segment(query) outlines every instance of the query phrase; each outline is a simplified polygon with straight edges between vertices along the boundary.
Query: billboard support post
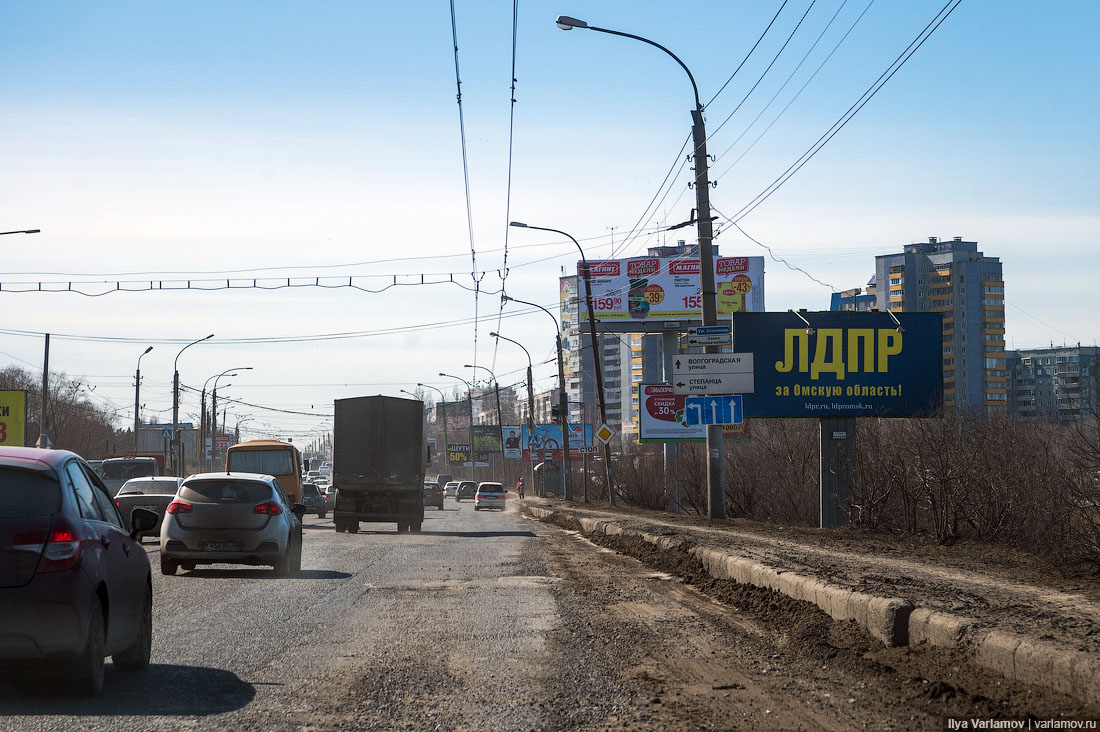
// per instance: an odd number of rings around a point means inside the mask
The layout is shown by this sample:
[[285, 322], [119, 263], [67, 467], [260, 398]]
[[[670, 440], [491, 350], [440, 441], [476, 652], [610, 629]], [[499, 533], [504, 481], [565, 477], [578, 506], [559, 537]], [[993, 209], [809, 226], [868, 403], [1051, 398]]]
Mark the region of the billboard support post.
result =
[[819, 524], [820, 528], [837, 528], [847, 523], [847, 516], [843, 506], [846, 502], [852, 462], [854, 456], [855, 418], [835, 417], [828, 417], [819, 419], [819, 435], [820, 455], [819, 459], [820, 511]]
[[[673, 513], [679, 513], [681, 505], [681, 498], [676, 473], [679, 447], [676, 443], [664, 442], [663, 447], [664, 469], [664, 482], [667, 510]], [[663, 377], [667, 382], [672, 383], [673, 361], [677, 352], [678, 340], [678, 331], [666, 330], [662, 332]]]

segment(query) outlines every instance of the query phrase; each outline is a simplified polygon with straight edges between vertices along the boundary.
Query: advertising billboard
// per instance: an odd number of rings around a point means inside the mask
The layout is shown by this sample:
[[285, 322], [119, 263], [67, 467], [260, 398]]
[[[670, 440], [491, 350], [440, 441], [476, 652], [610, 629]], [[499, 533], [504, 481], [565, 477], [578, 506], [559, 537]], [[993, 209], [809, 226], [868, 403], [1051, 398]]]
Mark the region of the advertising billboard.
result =
[[482, 457], [482, 453], [495, 452], [501, 452], [501, 446], [500, 435], [496, 425], [473, 425], [473, 436], [475, 448], [478, 453], [479, 461]]
[[0, 445], [25, 447], [26, 411], [26, 390], [0, 390]]
[[523, 429], [518, 425], [506, 425], [502, 427], [503, 447], [504, 457], [507, 459], [522, 459], [522, 441]]
[[[693, 424], [687, 409], [687, 401], [693, 397], [675, 394], [672, 384], [662, 383], [640, 383], [638, 387], [639, 443], [659, 443], [706, 442], [706, 424]], [[735, 439], [747, 439], [749, 435], [748, 423], [723, 425], [723, 437]]]
[[[525, 424], [522, 428], [522, 451], [520, 457], [525, 461], [540, 461], [544, 459], [563, 461], [564, 455], [561, 426], [556, 424], [535, 425], [535, 433], [533, 438], [530, 429]], [[592, 425], [569, 425], [570, 437], [571, 460], [579, 460], [584, 458], [574, 450], [591, 444]]]
[[[627, 260], [602, 260], [589, 262], [594, 313], [600, 330], [618, 332], [653, 332], [669, 329], [669, 320], [676, 323], [670, 327], [682, 330], [701, 324], [700, 258], [675, 258], [641, 257]], [[716, 257], [714, 261], [718, 318], [726, 318], [741, 312], [762, 312], [764, 308], [764, 258], [760, 256]], [[580, 320], [583, 325], [588, 319], [583, 278], [579, 278]]]
[[734, 351], [755, 354], [755, 392], [744, 395], [743, 408], [746, 417], [926, 417], [938, 410], [943, 400], [942, 345], [942, 325], [940, 313], [832, 312], [740, 313], [733, 317]]

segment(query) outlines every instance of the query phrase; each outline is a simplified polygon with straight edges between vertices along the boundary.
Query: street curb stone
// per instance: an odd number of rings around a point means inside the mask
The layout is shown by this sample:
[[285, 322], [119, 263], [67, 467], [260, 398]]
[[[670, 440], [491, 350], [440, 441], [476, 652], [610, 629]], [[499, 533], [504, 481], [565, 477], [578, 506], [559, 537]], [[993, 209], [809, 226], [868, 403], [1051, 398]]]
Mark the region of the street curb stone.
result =
[[886, 647], [925, 645], [968, 652], [975, 663], [1008, 679], [1047, 688], [1073, 697], [1088, 704], [1100, 705], [1100, 659], [1093, 654], [1041, 639], [995, 629], [982, 631], [974, 619], [915, 606], [906, 600], [872, 595], [829, 583], [816, 578], [772, 567], [756, 561], [679, 539], [631, 530], [614, 523], [524, 504], [525, 512], [541, 520], [560, 515], [577, 521], [584, 533], [601, 533], [613, 536], [635, 536], [666, 551], [681, 546], [694, 555], [712, 577], [774, 590], [797, 600], [812, 603], [836, 621], [853, 620]]

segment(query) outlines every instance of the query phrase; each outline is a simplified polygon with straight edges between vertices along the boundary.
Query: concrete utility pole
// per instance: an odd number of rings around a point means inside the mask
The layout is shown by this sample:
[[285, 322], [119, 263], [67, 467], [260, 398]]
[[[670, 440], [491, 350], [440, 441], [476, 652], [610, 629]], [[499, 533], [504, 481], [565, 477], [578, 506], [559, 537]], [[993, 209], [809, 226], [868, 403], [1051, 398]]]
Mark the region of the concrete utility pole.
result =
[[139, 439], [138, 437], [140, 425], [140, 385], [141, 381], [140, 362], [142, 357], [152, 351], [154, 346], [150, 346], [138, 357], [135, 378], [135, 407], [133, 440], [132, 453], [136, 455], [139, 449]]
[[[590, 269], [582, 247], [574, 237], [563, 231], [551, 228], [535, 226], [520, 222], [510, 222], [511, 226], [558, 233], [569, 238], [577, 247], [581, 257], [581, 273], [585, 286], [585, 296], [588, 318], [597, 393], [601, 422], [607, 424], [606, 400], [604, 390], [601, 360], [595, 322], [594, 310], [591, 292], [591, 284]], [[615, 492], [611, 462], [611, 451], [609, 442], [604, 442], [603, 453], [604, 451], [605, 475], [610, 505], [615, 506]]]
[[514, 298], [504, 294], [501, 299], [506, 302], [511, 301], [538, 308], [547, 314], [555, 324], [556, 334], [556, 350], [558, 373], [559, 394], [558, 401], [559, 419], [563, 436], [564, 465], [565, 471], [564, 495], [566, 500], [573, 501], [572, 476], [572, 466], [570, 453], [569, 426], [568, 420], [569, 414], [568, 399], [564, 377], [564, 368], [561, 333], [557, 318], [545, 308], [539, 305]]
[[[699, 97], [697, 85], [688, 67], [673, 53], [658, 43], [636, 35], [588, 25], [585, 21], [567, 16], [559, 16], [555, 22], [561, 30], [585, 29], [637, 40], [660, 49], [676, 61], [687, 74], [694, 92], [695, 108], [692, 112], [692, 134], [694, 149], [698, 237], [701, 271], [702, 325], [717, 325], [717, 305], [712, 242], [713, 235], [709, 193], [710, 187], [705, 125], [703, 114], [704, 109]], [[726, 518], [722, 425], [707, 425], [706, 440], [708, 459], [708, 518]], [[718, 353], [718, 346], [706, 346], [705, 353]]]
[[[444, 447], [443, 446], [444, 462], [444, 466], [446, 470], [450, 467], [449, 450], [449, 443], [447, 423], [446, 404], [445, 394], [440, 390], [422, 383], [417, 383], [417, 387], [428, 388], [432, 389], [440, 394], [443, 413]], [[417, 395], [411, 395], [415, 397]]]
[[52, 447], [48, 435], [47, 415], [48, 397], [48, 385], [49, 371], [48, 367], [49, 359], [49, 353], [50, 333], [45, 333], [44, 360], [41, 393], [41, 402], [40, 435], [36, 443], [36, 447], [44, 449], [48, 449]]
[[476, 480], [476, 452], [474, 444], [474, 418], [472, 402], [472, 385], [463, 378], [440, 372], [439, 376], [456, 379], [460, 381], [467, 386], [468, 392], [468, 401], [469, 423], [468, 432], [469, 448], [471, 471], [471, 479]]
[[180, 350], [174, 360], [173, 393], [173, 418], [172, 441], [173, 446], [172, 453], [172, 470], [178, 477], [184, 468], [182, 444], [179, 434], [179, 383], [178, 361], [180, 356], [188, 348], [196, 344], [210, 339], [214, 337], [213, 333], [205, 337], [189, 343]]
[[[490, 332], [490, 336], [508, 341], [520, 347], [525, 353], [528, 359], [527, 378], [528, 408], [528, 425], [529, 433], [531, 438], [535, 437], [533, 383], [533, 371], [532, 362], [529, 351], [519, 342], [501, 335], [495, 332]], [[532, 482], [535, 483], [534, 474], [534, 468], [535, 458], [529, 461], [532, 465]]]

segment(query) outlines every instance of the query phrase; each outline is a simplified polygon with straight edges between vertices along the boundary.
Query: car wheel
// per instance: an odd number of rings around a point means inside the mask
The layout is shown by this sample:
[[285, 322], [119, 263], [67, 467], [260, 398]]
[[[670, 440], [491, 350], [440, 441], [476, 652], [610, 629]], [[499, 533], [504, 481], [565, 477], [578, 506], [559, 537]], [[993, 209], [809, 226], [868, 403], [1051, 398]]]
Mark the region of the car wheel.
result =
[[152, 626], [152, 596], [151, 587], [147, 587], [144, 598], [141, 619], [141, 625], [138, 639], [132, 647], [113, 655], [113, 662], [116, 668], [128, 671], [138, 671], [146, 669], [149, 664], [151, 652]]
[[403, 522], [398, 521], [397, 526], [397, 533], [405, 533], [407, 529], [407, 525]]
[[416, 522], [411, 525], [410, 530], [414, 533], [420, 533], [422, 528], [422, 522]]
[[101, 692], [104, 684], [104, 659], [105, 633], [103, 613], [98, 598], [94, 598], [89, 625], [88, 637], [84, 650], [78, 658], [59, 661], [56, 667], [57, 674], [64, 682], [66, 690], [75, 695], [84, 696], [95, 696]]
[[178, 567], [178, 565], [176, 561], [170, 558], [166, 557], [162, 555], [160, 559], [161, 573], [164, 575], [170, 576], [175, 575]]
[[300, 536], [297, 544], [297, 548], [290, 564], [290, 574], [296, 576], [301, 572], [302, 558], [302, 541]]
[[359, 523], [357, 520], [353, 520], [345, 524], [345, 532], [352, 534], [357, 534], [359, 530]]
[[280, 577], [286, 577], [290, 575], [291, 567], [291, 548], [288, 546], [287, 553], [283, 556], [278, 558], [273, 565], [273, 569], [275, 574]]
[[180, 568], [188, 572], [194, 570], [196, 566], [196, 562], [181, 562], [179, 565]]
[[480, 507], [475, 505], [475, 511], [479, 511], [480, 509]]

